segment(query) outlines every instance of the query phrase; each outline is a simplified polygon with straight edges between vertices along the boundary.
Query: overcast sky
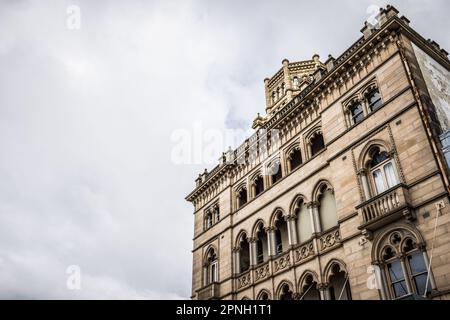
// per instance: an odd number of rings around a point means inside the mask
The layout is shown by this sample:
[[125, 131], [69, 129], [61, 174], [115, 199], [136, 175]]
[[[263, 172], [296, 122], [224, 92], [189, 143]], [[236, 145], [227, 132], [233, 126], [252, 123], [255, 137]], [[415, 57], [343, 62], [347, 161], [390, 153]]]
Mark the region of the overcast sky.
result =
[[[361, 35], [359, 31], [368, 17], [367, 8], [372, 4], [384, 6], [387, 1], [130, 1], [25, 1], [1, 0], [0, 8], [0, 298], [116, 298], [189, 298], [191, 286], [191, 255], [193, 231], [193, 207], [183, 199], [194, 188], [194, 180], [200, 171], [214, 164], [194, 160], [182, 165], [173, 160], [174, 132], [192, 132], [198, 127], [223, 131], [227, 129], [248, 129], [257, 112], [265, 112], [263, 80], [279, 70], [283, 57], [293, 61], [311, 58], [317, 52], [324, 61], [329, 53], [338, 56]], [[449, 1], [404, 1], [392, 2], [426, 38], [432, 38], [450, 51]], [[71, 264], [81, 267], [81, 290], [69, 290], [66, 285], [68, 277], [66, 270]], [[66, 8], [76, 4], [81, 10], [81, 29], [68, 29]], [[215, 160], [223, 148], [213, 151]]]

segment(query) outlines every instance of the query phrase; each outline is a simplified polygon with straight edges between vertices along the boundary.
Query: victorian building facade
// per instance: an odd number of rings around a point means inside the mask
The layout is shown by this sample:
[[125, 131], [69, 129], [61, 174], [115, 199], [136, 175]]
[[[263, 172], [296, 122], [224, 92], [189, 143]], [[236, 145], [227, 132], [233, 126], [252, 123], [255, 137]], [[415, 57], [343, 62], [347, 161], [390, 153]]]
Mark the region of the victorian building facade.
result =
[[225, 153], [212, 171], [202, 173], [196, 181], [196, 188], [185, 198], [194, 205], [194, 226], [192, 299], [391, 299], [421, 297], [436, 299], [450, 299], [450, 235], [449, 170], [446, 158], [450, 125], [450, 62], [446, 52], [434, 41], [426, 40], [410, 27], [408, 19], [400, 16], [394, 7], [388, 6], [380, 11], [377, 26], [365, 25], [362, 30], [363, 35], [338, 58], [329, 57], [323, 63], [317, 54], [310, 60], [292, 63], [284, 59], [281, 69], [272, 77], [265, 80], [266, 114], [255, 119], [253, 126], [255, 133], [236, 149]]

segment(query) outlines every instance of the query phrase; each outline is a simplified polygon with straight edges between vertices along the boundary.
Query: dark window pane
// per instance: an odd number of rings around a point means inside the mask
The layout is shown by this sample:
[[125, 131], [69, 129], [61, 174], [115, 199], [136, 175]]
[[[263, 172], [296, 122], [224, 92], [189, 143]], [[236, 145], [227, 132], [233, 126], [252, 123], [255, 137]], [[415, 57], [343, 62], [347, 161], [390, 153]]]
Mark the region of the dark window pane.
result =
[[382, 105], [381, 96], [378, 90], [373, 90], [368, 96], [368, 101], [370, 110], [373, 111], [377, 110]]
[[390, 273], [391, 282], [394, 282], [405, 279], [404, 278], [404, 276], [402, 268], [400, 261], [395, 261], [389, 264], [388, 263], [389, 275]]
[[402, 282], [398, 282], [394, 284], [393, 285], [394, 293], [396, 297], [400, 297], [408, 294], [408, 293], [405, 281], [400, 281]]
[[373, 154], [371, 163], [371, 167], [374, 167], [378, 165], [384, 161], [388, 159], [389, 159], [389, 155], [385, 152], [381, 152], [381, 153], [378, 151]]
[[427, 269], [425, 263], [424, 258], [422, 253], [419, 253], [412, 256], [408, 256], [408, 260], [411, 268], [412, 275], [415, 275], [420, 273], [427, 272]]
[[302, 164], [302, 159], [300, 150], [294, 150], [291, 155], [290, 164], [291, 170], [293, 170]]
[[[417, 290], [417, 294], [422, 295], [424, 295], [425, 291], [426, 284], [427, 280], [427, 273], [423, 274], [422, 274], [413, 278]], [[428, 278], [428, 282], [427, 293], [430, 293], [431, 291], [431, 285], [429, 280]]]
[[311, 148], [312, 156], [316, 155], [319, 152], [325, 147], [323, 137], [321, 134], [317, 134], [316, 136], [311, 139]]
[[350, 110], [352, 118], [354, 124], [356, 124], [363, 120], [364, 118], [363, 109], [361, 105], [362, 104], [356, 104], [350, 108]]

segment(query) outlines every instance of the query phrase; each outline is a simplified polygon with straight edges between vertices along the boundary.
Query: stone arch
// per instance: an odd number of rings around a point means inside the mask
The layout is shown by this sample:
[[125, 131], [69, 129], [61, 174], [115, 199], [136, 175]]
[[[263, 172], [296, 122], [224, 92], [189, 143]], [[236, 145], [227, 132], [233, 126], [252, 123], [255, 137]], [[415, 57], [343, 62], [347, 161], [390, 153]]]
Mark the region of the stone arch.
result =
[[[382, 252], [386, 247], [390, 246], [393, 250], [397, 251], [396, 247], [401, 248], [406, 240], [409, 238], [413, 238], [416, 242], [417, 247], [421, 248], [425, 248], [426, 244], [424, 239], [421, 233], [414, 225], [407, 223], [400, 222], [387, 227], [381, 232], [374, 237], [371, 255], [372, 261], [375, 264], [382, 260]], [[397, 230], [402, 236], [402, 242], [399, 243], [398, 246], [393, 245], [391, 240], [387, 238], [392, 236]]]
[[245, 236], [248, 240], [249, 239], [248, 234], [248, 232], [247, 231], [242, 229], [243, 230], [240, 230], [236, 238], [235, 247], [239, 247], [241, 242], [241, 240], [242, 242]]
[[277, 299], [281, 299], [282, 294], [284, 294], [285, 287], [287, 286], [292, 296], [294, 293], [294, 287], [292, 283], [290, 281], [286, 280], [282, 280], [279, 284], [276, 291], [276, 295]]
[[275, 227], [275, 224], [280, 215], [280, 213], [283, 218], [287, 217], [285, 212], [281, 207], [277, 207], [273, 212], [270, 219], [270, 227]]
[[325, 266], [323, 275], [324, 275], [325, 282], [329, 282], [330, 278], [330, 277], [334, 275], [334, 272], [333, 267], [337, 265], [338, 267], [339, 265], [339, 270], [344, 272], [347, 273], [348, 273], [346, 265], [344, 262], [338, 259], [331, 259]]
[[379, 147], [380, 151], [384, 151], [391, 155], [391, 157], [394, 152], [394, 148], [387, 142], [381, 139], [375, 139], [366, 143], [359, 155], [357, 164], [358, 166], [358, 171], [364, 169], [366, 169], [368, 165], [370, 162], [370, 153], [374, 148]]
[[319, 199], [323, 192], [323, 188], [326, 187], [326, 190], [331, 190], [334, 194], [334, 189], [329, 181], [325, 179], [322, 179], [317, 182], [313, 190], [311, 197], [313, 200], [314, 201], [319, 201]]
[[289, 207], [289, 214], [293, 215], [294, 213], [295, 215], [295, 210], [298, 208], [296, 208], [300, 200], [303, 200], [304, 203], [307, 203], [307, 198], [302, 194], [297, 194], [293, 199]]
[[211, 244], [206, 247], [203, 257], [203, 263], [206, 263], [208, 259], [211, 252], [212, 250], [215, 255], [218, 260], [218, 251], [215, 245]]
[[264, 229], [267, 225], [263, 219], [258, 219], [255, 223], [252, 229], [251, 237], [254, 238], [258, 237], [257, 236], [257, 233], [259, 229], [259, 228], [261, 224]]
[[262, 300], [263, 295], [266, 294], [268, 298], [269, 301], [271, 299], [271, 295], [269, 291], [270, 290], [264, 289], [262, 289], [257, 295], [256, 300]]

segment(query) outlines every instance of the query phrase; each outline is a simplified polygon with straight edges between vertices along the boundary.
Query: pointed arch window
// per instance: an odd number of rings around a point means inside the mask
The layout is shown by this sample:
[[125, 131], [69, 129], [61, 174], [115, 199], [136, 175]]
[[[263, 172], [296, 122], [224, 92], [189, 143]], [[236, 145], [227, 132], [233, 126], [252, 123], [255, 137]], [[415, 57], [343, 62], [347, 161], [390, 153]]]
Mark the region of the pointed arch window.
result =
[[259, 264], [263, 263], [263, 262], [267, 261], [268, 257], [268, 238], [263, 224], [261, 223], [260, 223], [257, 229], [256, 234], [256, 263]]
[[214, 248], [210, 248], [206, 256], [206, 260], [204, 264], [204, 278], [203, 276], [204, 285], [206, 286], [210, 284], [214, 283], [218, 281], [218, 259], [215, 251]]
[[240, 208], [246, 204], [248, 200], [247, 191], [248, 190], [244, 187], [241, 187], [237, 193], [237, 207]]
[[367, 95], [367, 101], [369, 108], [370, 111], [373, 112], [380, 108], [382, 105], [381, 94], [380, 96], [379, 90], [375, 88], [376, 89], [372, 89]]
[[364, 112], [362, 104], [359, 102], [354, 102], [349, 108], [350, 115], [352, 124], [357, 124], [363, 120], [364, 118]]
[[301, 292], [300, 299], [303, 300], [321, 300], [320, 295], [320, 293], [318, 289], [318, 285], [314, 278], [311, 274], [308, 274], [304, 279], [304, 280], [301, 286]]
[[382, 263], [382, 270], [385, 274], [386, 284], [385, 282], [387, 297], [393, 299], [402, 297], [411, 294], [416, 294], [422, 296], [430, 294], [433, 288], [432, 278], [428, 276], [427, 257], [424, 247], [417, 242], [417, 238], [409, 230], [403, 229], [398, 229], [390, 233], [378, 247], [382, 248], [379, 255]]
[[325, 231], [334, 227], [338, 225], [336, 203], [333, 189], [327, 185], [324, 184], [320, 189], [320, 194], [318, 199], [319, 205], [319, 211], [320, 223], [322, 231]]
[[394, 163], [389, 154], [385, 151], [381, 151], [379, 147], [375, 147], [370, 151], [370, 155], [371, 159], [369, 165], [369, 167], [373, 183], [374, 188], [377, 194], [383, 193], [385, 191], [397, 185], [399, 181], [398, 181]]
[[282, 212], [278, 212], [276, 218], [274, 225], [275, 227], [275, 234], [274, 232], [275, 240], [275, 255], [277, 255], [281, 254], [287, 249], [289, 245], [288, 234], [287, 223], [284, 218]]
[[310, 240], [313, 232], [311, 219], [309, 211], [303, 199], [299, 199], [295, 205], [294, 212], [296, 216], [296, 220], [297, 234], [299, 243], [304, 243]]
[[280, 300], [293, 300], [293, 293], [288, 284], [287, 283], [282, 285], [280, 292]]
[[292, 171], [299, 167], [302, 163], [302, 157], [301, 152], [299, 147], [297, 146], [291, 150], [288, 156], [289, 166], [289, 170]]
[[261, 194], [264, 190], [264, 180], [262, 175], [258, 175], [253, 181], [254, 193], [254, 197], [256, 197]]
[[325, 145], [322, 133], [321, 132], [317, 132], [311, 138], [310, 143], [311, 153], [311, 157], [313, 157], [325, 148]]
[[239, 247], [239, 264], [240, 268], [239, 272], [241, 273], [246, 271], [249, 270], [250, 266], [250, 246], [246, 235], [243, 235], [240, 242]]

